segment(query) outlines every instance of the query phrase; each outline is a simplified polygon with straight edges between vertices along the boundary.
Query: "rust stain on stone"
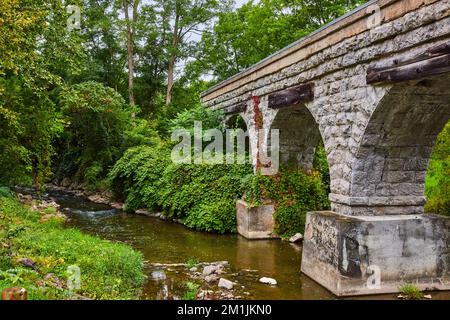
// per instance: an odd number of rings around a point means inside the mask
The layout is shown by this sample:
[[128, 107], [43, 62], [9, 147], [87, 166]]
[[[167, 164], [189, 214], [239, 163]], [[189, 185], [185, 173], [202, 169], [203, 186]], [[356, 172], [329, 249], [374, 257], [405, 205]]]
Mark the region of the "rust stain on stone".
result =
[[258, 96], [252, 96], [253, 108], [254, 120], [256, 131], [257, 146], [256, 161], [256, 171], [259, 172], [261, 168], [260, 149], [260, 139], [259, 132], [263, 127], [264, 120], [263, 115], [260, 108], [260, 97]]

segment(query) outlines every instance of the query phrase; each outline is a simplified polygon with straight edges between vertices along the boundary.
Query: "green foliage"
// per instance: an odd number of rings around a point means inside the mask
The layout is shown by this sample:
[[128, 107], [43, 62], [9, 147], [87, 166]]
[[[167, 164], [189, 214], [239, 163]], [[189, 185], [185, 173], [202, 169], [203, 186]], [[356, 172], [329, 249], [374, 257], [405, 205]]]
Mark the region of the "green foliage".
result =
[[235, 203], [237, 199], [230, 199], [222, 200], [216, 203], [203, 203], [194, 207], [189, 213], [185, 221], [185, 225], [194, 229], [210, 232], [217, 232], [221, 233], [230, 232], [236, 232], [236, 214]]
[[313, 163], [313, 167], [320, 173], [323, 186], [327, 192], [328, 193], [330, 193], [330, 177], [329, 168], [326, 151], [323, 145], [321, 145], [316, 148], [316, 151]]
[[124, 134], [124, 147], [127, 149], [136, 146], [140, 146], [144, 145], [149, 146], [155, 146], [160, 144], [161, 140], [155, 124], [144, 119], [135, 118], [131, 121], [131, 126], [128, 126]]
[[172, 132], [178, 129], [185, 129], [189, 131], [193, 136], [194, 121], [202, 121], [202, 129], [205, 130], [216, 128], [223, 128], [223, 118], [224, 116], [222, 110], [212, 110], [207, 108], [200, 104], [188, 110], [181, 112], [177, 114], [176, 118], [170, 121], [170, 131]]
[[192, 269], [190, 268], [197, 267], [199, 263], [199, 262], [198, 258], [192, 257], [191, 258], [190, 257], [186, 263], [187, 267], [187, 268]]
[[277, 176], [268, 176], [256, 175], [246, 181], [247, 187], [245, 197], [246, 201], [252, 205], [260, 205], [266, 203], [273, 203], [275, 207], [276, 232], [283, 237], [289, 237], [299, 232], [303, 233], [304, 229], [307, 212], [325, 210], [329, 208], [328, 193], [325, 188], [322, 181], [321, 175], [315, 171], [309, 175], [300, 170], [282, 168]]
[[[134, 251], [127, 245], [117, 244], [84, 234], [76, 230], [63, 228], [58, 221], [53, 220], [45, 223], [39, 223], [40, 214], [29, 210], [21, 206], [14, 198], [0, 198], [0, 243], [4, 244], [0, 248], [0, 290], [19, 284], [27, 289], [31, 299], [62, 299], [68, 296], [68, 289], [56, 289], [43, 283], [43, 277], [49, 273], [53, 273], [61, 279], [67, 279], [67, 266], [76, 265], [81, 269], [81, 289], [76, 293], [95, 299], [136, 299], [139, 294], [140, 288], [144, 281], [142, 255]], [[21, 268], [15, 261], [19, 258], [29, 258], [35, 260], [40, 270], [39, 273]]]
[[252, 173], [252, 168], [248, 165], [205, 165], [175, 164], [170, 162], [170, 149], [162, 146], [157, 148], [139, 147], [128, 150], [111, 171], [109, 178], [114, 195], [119, 198], [126, 199], [126, 209], [131, 211], [142, 207], [163, 209], [168, 217], [185, 219], [185, 224], [195, 229], [222, 233], [235, 231], [235, 201], [243, 195], [243, 186], [242, 177]]
[[260, 1], [249, 1], [237, 10], [221, 12], [218, 16], [218, 20], [212, 31], [204, 33], [197, 52], [197, 60], [188, 65], [188, 71], [195, 75], [207, 73], [215, 75], [218, 81], [223, 80], [247, 68], [297, 40], [307, 35], [321, 26], [347, 12], [358, 5], [366, 2], [359, 0], [324, 0], [320, 1], [298, 0], [264, 0]]
[[414, 300], [421, 300], [423, 297], [423, 293], [420, 291], [421, 290], [414, 285], [409, 283], [405, 283], [402, 287], [399, 288], [400, 293], [406, 297], [407, 299]]
[[3, 198], [10, 197], [12, 196], [11, 190], [8, 187], [2, 186], [0, 184], [0, 198], [5, 197]]
[[185, 283], [185, 286], [187, 290], [184, 295], [182, 299], [183, 300], [195, 300], [199, 289], [200, 287], [201, 286], [197, 284], [189, 281]]
[[132, 211], [141, 207], [156, 208], [158, 205], [158, 199], [157, 195], [162, 186], [161, 178], [170, 161], [170, 153], [169, 149], [162, 145], [154, 148], [142, 146], [129, 149], [119, 161], [115, 165], [110, 172], [108, 178], [110, 182], [110, 187], [115, 197], [122, 200], [126, 200], [125, 205], [125, 210]]
[[50, 163], [53, 151], [52, 140], [61, 132], [62, 126], [59, 124], [52, 95], [53, 90], [61, 84], [63, 75], [77, 73], [83, 53], [79, 41], [78, 33], [68, 33], [66, 22], [68, 15], [62, 2], [58, 0], [13, 0], [0, 3], [0, 18], [2, 25], [0, 32], [0, 146], [1, 153], [0, 162], [0, 181], [8, 184], [17, 183], [41, 185], [51, 176]]
[[132, 120], [133, 109], [127, 106], [123, 98], [114, 90], [96, 82], [86, 82], [63, 90], [60, 101], [66, 129], [61, 138], [59, 158], [60, 165], [57, 169], [59, 179], [68, 176], [73, 176], [74, 180], [79, 183], [85, 182], [90, 186], [96, 187], [96, 183], [105, 177], [109, 169], [120, 157], [125, 149], [134, 145], [141, 144], [151, 145], [159, 141], [158, 135], [145, 120]]
[[[253, 172], [250, 165], [218, 165], [176, 164], [171, 161], [171, 143], [166, 143], [153, 147], [138, 147], [129, 149], [113, 168], [109, 175], [110, 184], [114, 194], [117, 198], [125, 200], [125, 210], [132, 211], [144, 207], [164, 210], [167, 216], [172, 218], [183, 219], [186, 225], [195, 229], [220, 233], [235, 232], [236, 228], [235, 207], [235, 201], [243, 195], [243, 177]], [[192, 132], [194, 121], [202, 121], [203, 129], [215, 128], [221, 124], [222, 113], [209, 110], [201, 105], [181, 113], [171, 122], [171, 130], [182, 128]]]
[[449, 121], [438, 137], [434, 148], [429, 167], [426, 179], [425, 191], [428, 201], [425, 207], [426, 212], [450, 216], [450, 123]]
[[[170, 218], [178, 218], [185, 219], [185, 224], [196, 229], [223, 233], [235, 231], [235, 216], [234, 201], [242, 192], [240, 178], [240, 170], [249, 171], [248, 167], [233, 166], [179, 165], [172, 163], [170, 159], [171, 143], [159, 145], [155, 147], [139, 147], [128, 150], [112, 169], [109, 175], [110, 184], [115, 196], [125, 200], [125, 210], [132, 211], [142, 207], [163, 209]], [[194, 121], [202, 121], [204, 129], [216, 127], [221, 123], [221, 113], [209, 110], [201, 106], [197, 106], [178, 115], [171, 123], [171, 130], [182, 128], [192, 131]]]

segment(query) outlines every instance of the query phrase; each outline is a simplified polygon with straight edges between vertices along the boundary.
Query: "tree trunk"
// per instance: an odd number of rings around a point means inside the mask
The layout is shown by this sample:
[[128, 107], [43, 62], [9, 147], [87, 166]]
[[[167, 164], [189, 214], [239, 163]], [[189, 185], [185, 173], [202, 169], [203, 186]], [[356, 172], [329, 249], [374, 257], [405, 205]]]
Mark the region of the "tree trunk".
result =
[[139, 0], [135, 0], [133, 4], [133, 16], [131, 21], [129, 14], [129, 0], [124, 0], [123, 2], [125, 18], [126, 22], [127, 30], [127, 49], [128, 71], [128, 81], [129, 103], [131, 106], [135, 106], [134, 87], [134, 37], [135, 27], [137, 20], [138, 16], [138, 12]]
[[179, 6], [177, 3], [176, 8], [175, 17], [174, 28], [172, 36], [172, 50], [171, 55], [169, 60], [168, 71], [167, 91], [166, 98], [166, 105], [170, 105], [172, 101], [173, 92], [174, 78], [175, 67], [177, 58], [177, 52], [179, 41], [179, 27], [180, 13]]

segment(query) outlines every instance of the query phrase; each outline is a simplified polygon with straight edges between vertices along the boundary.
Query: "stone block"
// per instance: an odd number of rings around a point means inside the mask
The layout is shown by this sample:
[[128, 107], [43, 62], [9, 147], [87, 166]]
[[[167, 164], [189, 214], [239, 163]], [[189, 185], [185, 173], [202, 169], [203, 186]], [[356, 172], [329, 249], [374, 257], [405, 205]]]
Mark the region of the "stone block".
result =
[[301, 268], [302, 272], [338, 296], [350, 296], [372, 294], [394, 293], [399, 291], [399, 287], [406, 283], [412, 283], [422, 290], [450, 290], [450, 254], [449, 250], [450, 236], [450, 219], [432, 215], [362, 216], [347, 216], [333, 212], [315, 212], [308, 213], [304, 238], [302, 262]]
[[274, 232], [275, 222], [273, 216], [275, 210], [273, 205], [249, 206], [243, 199], [236, 202], [237, 216], [237, 225], [238, 233], [248, 239], [274, 239], [279, 238]]

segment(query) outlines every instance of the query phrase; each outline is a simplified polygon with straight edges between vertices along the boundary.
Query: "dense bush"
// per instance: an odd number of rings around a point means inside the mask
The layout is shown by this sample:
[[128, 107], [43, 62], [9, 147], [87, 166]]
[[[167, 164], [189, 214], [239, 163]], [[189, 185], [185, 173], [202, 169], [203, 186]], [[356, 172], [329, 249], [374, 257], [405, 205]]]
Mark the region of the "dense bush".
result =
[[[235, 201], [243, 196], [244, 190], [244, 178], [254, 172], [250, 165], [238, 165], [176, 164], [171, 161], [171, 147], [175, 144], [171, 142], [166, 142], [154, 147], [138, 147], [129, 149], [113, 168], [109, 175], [110, 186], [115, 196], [125, 201], [125, 209], [131, 211], [144, 207], [163, 210], [164, 214], [171, 218], [184, 219], [187, 226], [200, 230], [222, 233], [236, 231], [236, 217]], [[179, 113], [176, 118], [171, 121], [170, 130], [185, 129], [189, 131], [193, 129], [194, 121], [202, 121], [203, 129], [221, 127], [223, 113], [216, 111], [212, 111], [201, 106]]]
[[152, 148], [153, 147], [142, 146], [129, 149], [119, 161], [115, 165], [109, 174], [110, 187], [115, 197], [121, 200], [125, 200], [125, 210], [132, 211], [141, 207], [154, 208], [158, 208], [158, 193], [160, 190], [162, 177], [166, 168], [170, 163], [170, 152], [168, 148], [162, 145]]
[[275, 207], [276, 232], [283, 237], [291, 236], [298, 232], [304, 233], [306, 213], [310, 211], [317, 211], [329, 209], [328, 193], [326, 188], [323, 184], [321, 174], [316, 171], [309, 175], [300, 170], [282, 168], [278, 174], [274, 176], [268, 176], [256, 175], [247, 181], [247, 191], [245, 196], [245, 200], [252, 205], [256, 205], [266, 203], [273, 203]]
[[172, 132], [178, 129], [185, 129], [193, 133], [194, 121], [201, 121], [203, 130], [211, 129], [215, 128], [219, 129], [223, 129], [223, 114], [221, 110], [213, 110], [206, 108], [202, 105], [198, 105], [193, 108], [179, 113], [175, 118], [170, 121], [170, 128], [171, 132]]
[[139, 147], [128, 150], [122, 158], [116, 163], [109, 176], [111, 187], [116, 197], [125, 199], [125, 206], [126, 210], [132, 211], [142, 207], [157, 209], [162, 209], [167, 216], [173, 218], [184, 219], [187, 226], [200, 230], [222, 233], [235, 231], [236, 226], [235, 217], [235, 201], [242, 196], [244, 191], [243, 178], [253, 172], [250, 165], [207, 165], [175, 164], [170, 161], [170, 148], [163, 146], [154, 148], [148, 147]]
[[446, 215], [450, 215], [450, 121], [438, 137], [433, 152], [428, 171], [426, 180], [425, 193], [428, 199], [428, 203], [426, 204], [425, 209], [427, 212]]

